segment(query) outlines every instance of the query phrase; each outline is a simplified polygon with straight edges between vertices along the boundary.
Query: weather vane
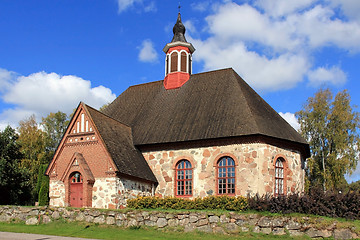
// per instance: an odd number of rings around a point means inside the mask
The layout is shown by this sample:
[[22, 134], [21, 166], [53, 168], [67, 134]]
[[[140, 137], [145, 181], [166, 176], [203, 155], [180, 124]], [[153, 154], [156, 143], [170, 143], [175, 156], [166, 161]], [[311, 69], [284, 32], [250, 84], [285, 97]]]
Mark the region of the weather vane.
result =
[[181, 6], [179, 1], [179, 7], [178, 5], [179, 13], [180, 13]]

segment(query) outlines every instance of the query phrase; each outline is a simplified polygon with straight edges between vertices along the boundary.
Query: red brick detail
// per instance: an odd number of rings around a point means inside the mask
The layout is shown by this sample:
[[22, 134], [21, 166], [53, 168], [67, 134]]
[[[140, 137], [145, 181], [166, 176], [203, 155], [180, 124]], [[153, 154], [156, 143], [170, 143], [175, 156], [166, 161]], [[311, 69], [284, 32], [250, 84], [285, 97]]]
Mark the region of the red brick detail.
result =
[[167, 54], [175, 50], [182, 51], [180, 50], [184, 50], [188, 52], [189, 54], [190, 52], [190, 51], [188, 47], [180, 46], [177, 46], [169, 48], [169, 51], [168, 49]]
[[169, 90], [170, 89], [175, 89], [180, 87], [186, 83], [190, 78], [190, 74], [185, 72], [172, 72], [174, 73], [170, 73], [165, 77], [164, 81], [164, 85], [165, 89]]

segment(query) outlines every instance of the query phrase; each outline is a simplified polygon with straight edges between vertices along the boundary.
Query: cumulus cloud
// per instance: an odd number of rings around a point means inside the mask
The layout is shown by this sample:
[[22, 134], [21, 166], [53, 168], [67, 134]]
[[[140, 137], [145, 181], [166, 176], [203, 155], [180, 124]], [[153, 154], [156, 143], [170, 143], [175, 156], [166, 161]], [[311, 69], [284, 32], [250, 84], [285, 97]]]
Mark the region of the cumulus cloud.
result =
[[96, 108], [98, 108], [107, 103], [115, 99], [115, 94], [109, 89], [103, 86], [92, 87], [90, 81], [71, 75], [62, 76], [56, 73], [37, 72], [26, 76], [17, 76], [7, 80], [5, 84], [7, 84], [7, 89], [2, 93], [1, 97], [3, 101], [15, 107], [7, 109], [0, 114], [1, 126], [10, 124], [15, 125], [21, 120], [34, 113], [39, 118], [45, 116], [49, 113], [59, 111], [69, 113], [82, 101]]
[[258, 0], [240, 5], [231, 1], [225, 1], [221, 4], [217, 3], [217, 7], [206, 19], [207, 26], [203, 29], [210, 35], [205, 39], [188, 37], [197, 49], [195, 61], [203, 61], [204, 70], [227, 67], [232, 67], [254, 87], [258, 89], [271, 91], [275, 90], [292, 88], [309, 76], [310, 86], [316, 82], [324, 82], [337, 85], [346, 81], [346, 76], [339, 66], [314, 70], [313, 57], [314, 52], [324, 47], [333, 47], [343, 49], [349, 52], [360, 52], [360, 24], [355, 21], [350, 21], [339, 18], [335, 9], [324, 1], [312, 0], [297, 1], [293, 0], [273, 0], [277, 3], [262, 0]]
[[138, 57], [140, 61], [145, 62], [156, 62], [158, 59], [158, 55], [154, 48], [152, 41], [148, 39], [147, 39], [143, 41], [140, 48], [139, 47], [140, 51]]
[[360, 8], [360, 1], [356, 0], [326, 0], [331, 3], [333, 7], [337, 7], [339, 6], [342, 10], [342, 11], [349, 19], [354, 20], [360, 21], [360, 14], [359, 16]]
[[294, 129], [298, 131], [300, 128], [300, 126], [296, 118], [294, 113], [287, 112], [285, 113], [279, 112], [279, 115], [285, 119]]
[[16, 74], [15, 72], [12, 72], [5, 69], [0, 68], [0, 93], [6, 91], [10, 86], [11, 81], [15, 78]]
[[148, 12], [152, 12], [157, 10], [156, 6], [154, 1], [149, 2], [149, 3], [145, 1], [145, 2], [142, 0], [117, 0], [118, 6], [118, 13], [121, 13], [129, 9], [130, 8], [137, 6], [139, 10], [140, 7], [142, 11]]
[[265, 11], [265, 12], [271, 16], [277, 17], [281, 17], [282, 16], [287, 15], [296, 11], [302, 10], [307, 7], [313, 3], [318, 0], [300, 0], [302, 1], [296, 0], [274, 0], [270, 1], [266, 0], [257, 0], [256, 2], [255, 0], [255, 5], [259, 7]]
[[317, 87], [318, 87], [324, 84], [329, 83], [335, 85], [341, 85], [345, 83], [347, 78], [345, 73], [338, 67], [336, 66], [332, 66], [334, 67], [328, 68], [320, 67], [314, 70], [309, 72], [308, 75], [310, 85]]
[[206, 11], [210, 7], [211, 1], [199, 1], [191, 3], [191, 8], [194, 10], [202, 12]]
[[309, 67], [306, 57], [300, 55], [288, 54], [284, 54], [274, 58], [269, 58], [254, 51], [249, 51], [244, 44], [240, 42], [234, 43], [230, 45], [219, 47], [218, 42], [214, 39], [208, 39], [207, 41], [191, 40], [198, 49], [195, 61], [203, 61], [205, 70], [210, 70], [229, 67], [232, 67], [253, 87], [260, 90], [271, 90], [288, 89], [294, 87], [298, 82], [302, 81], [303, 77], [306, 73]]

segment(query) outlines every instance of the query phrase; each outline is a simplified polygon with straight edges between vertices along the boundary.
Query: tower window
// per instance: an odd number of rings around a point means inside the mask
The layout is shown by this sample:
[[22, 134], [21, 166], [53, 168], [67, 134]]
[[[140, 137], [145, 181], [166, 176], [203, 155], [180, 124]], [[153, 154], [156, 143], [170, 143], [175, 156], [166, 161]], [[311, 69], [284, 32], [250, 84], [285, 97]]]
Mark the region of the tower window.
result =
[[170, 72], [177, 72], [178, 70], [178, 54], [177, 52], [173, 52], [172, 54], [171, 52], [171, 67]]
[[185, 52], [181, 52], [181, 72], [187, 72], [187, 54]]

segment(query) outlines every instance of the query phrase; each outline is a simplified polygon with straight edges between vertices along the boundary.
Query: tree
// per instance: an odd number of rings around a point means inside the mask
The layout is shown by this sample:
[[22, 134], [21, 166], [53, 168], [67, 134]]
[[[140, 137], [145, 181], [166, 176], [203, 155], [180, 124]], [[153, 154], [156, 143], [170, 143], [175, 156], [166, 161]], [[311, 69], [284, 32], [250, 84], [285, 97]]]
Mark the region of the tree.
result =
[[30, 194], [29, 173], [27, 169], [20, 166], [19, 162], [23, 156], [20, 150], [20, 146], [17, 141], [18, 137], [14, 129], [9, 126], [4, 129], [4, 131], [0, 132], [0, 190], [1, 194], [0, 201], [0, 205], [11, 204], [29, 204]]
[[[20, 150], [24, 157], [21, 160], [21, 166], [28, 169], [30, 173], [30, 184], [32, 189], [35, 190], [35, 188], [37, 181], [39, 169], [40, 164], [45, 156], [46, 136], [44, 132], [38, 127], [38, 123], [36, 122], [35, 115], [33, 115], [26, 119], [19, 122], [18, 133], [19, 131], [19, 137], [17, 141], [21, 146]], [[37, 199], [37, 190], [33, 194], [34, 199]]]
[[105, 104], [99, 108], [99, 111], [102, 112], [111, 104], [109, 103], [107, 103]]
[[69, 120], [66, 114], [60, 111], [56, 112], [58, 113], [50, 113], [46, 118], [42, 118], [42, 124], [46, 133], [47, 141], [47, 151], [51, 153], [51, 155], [54, 153], [58, 145], [61, 140], [66, 129], [69, 123]]
[[311, 156], [307, 163], [307, 182], [313, 186], [321, 184], [324, 190], [333, 188], [337, 189], [346, 182], [344, 175], [351, 174], [356, 167], [359, 156], [359, 136], [358, 131], [360, 124], [359, 113], [353, 110], [350, 104], [350, 96], [346, 90], [338, 93], [333, 100], [333, 93], [328, 89], [320, 89], [314, 96], [309, 98], [301, 111], [297, 112], [296, 115], [300, 124], [300, 133], [308, 142], [310, 146]]
[[49, 177], [45, 175], [45, 171], [46, 171], [48, 165], [46, 164], [42, 164], [39, 168], [38, 179], [36, 189], [37, 194], [38, 192], [38, 200], [39, 206], [43, 206], [48, 205], [49, 201]]

